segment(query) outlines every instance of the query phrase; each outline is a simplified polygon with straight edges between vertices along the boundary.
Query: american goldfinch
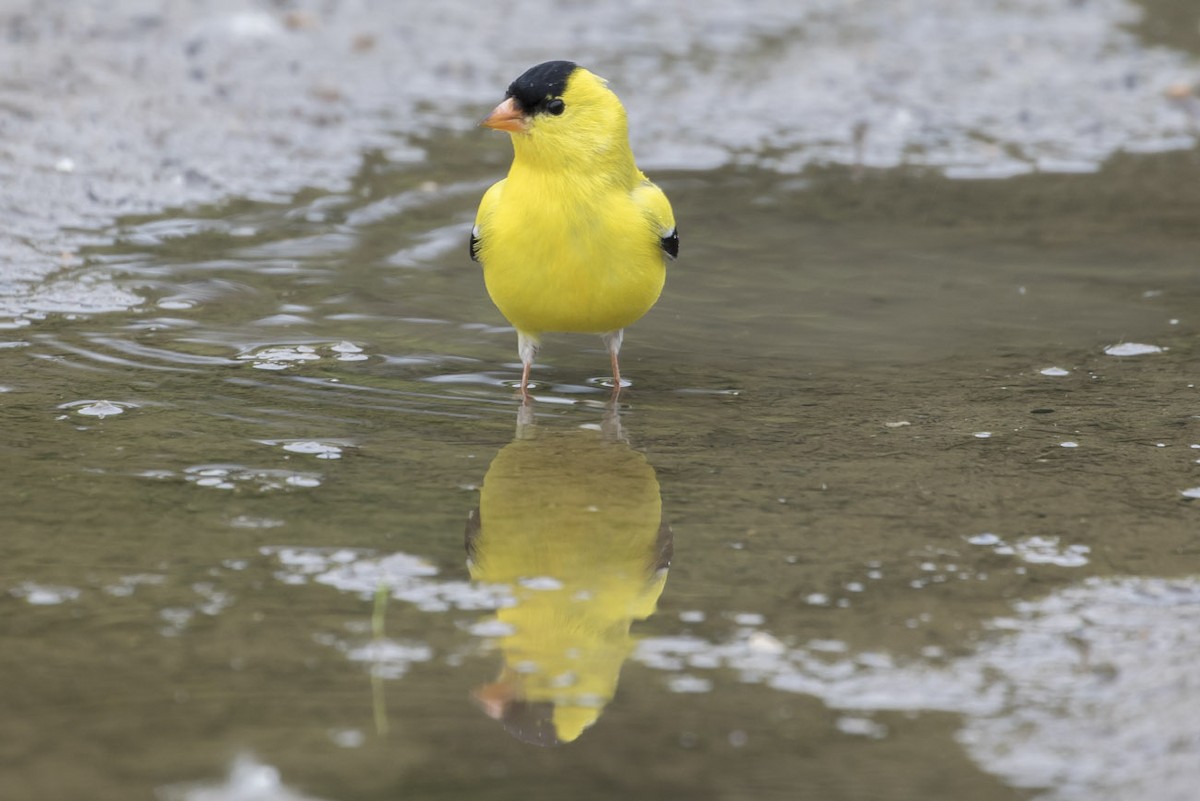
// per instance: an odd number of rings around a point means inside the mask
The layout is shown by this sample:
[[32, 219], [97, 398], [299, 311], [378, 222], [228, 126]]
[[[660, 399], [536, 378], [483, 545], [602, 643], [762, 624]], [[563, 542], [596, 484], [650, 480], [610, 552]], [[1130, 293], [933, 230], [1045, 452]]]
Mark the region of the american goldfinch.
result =
[[530, 370], [544, 332], [600, 333], [611, 357], [615, 394], [621, 387], [618, 359], [624, 328], [641, 318], [657, 301], [665, 281], [665, 261], [677, 257], [679, 241], [671, 206], [664, 193], [637, 168], [629, 143], [625, 110], [605, 80], [570, 61], [549, 61], [531, 68], [510, 84], [505, 99], [480, 124], [511, 133], [515, 159], [506, 178], [492, 185], [482, 198], [470, 239], [470, 256], [482, 265], [486, 287], [495, 305], [516, 329], [522, 366], [521, 393], [527, 401]]
[[526, 426], [493, 458], [482, 484], [479, 507], [468, 520], [466, 538], [470, 575], [475, 581], [508, 586], [513, 602], [496, 610], [495, 619], [507, 631], [496, 639], [503, 661], [496, 679], [476, 688], [472, 694], [486, 712], [520, 740], [544, 746], [571, 742], [596, 721], [616, 691], [620, 670], [635, 644], [630, 625], [651, 615], [665, 586], [672, 550], [671, 529], [662, 522], [660, 487], [646, 458], [621, 441], [608, 439], [593, 431], [540, 432], [536, 426]]

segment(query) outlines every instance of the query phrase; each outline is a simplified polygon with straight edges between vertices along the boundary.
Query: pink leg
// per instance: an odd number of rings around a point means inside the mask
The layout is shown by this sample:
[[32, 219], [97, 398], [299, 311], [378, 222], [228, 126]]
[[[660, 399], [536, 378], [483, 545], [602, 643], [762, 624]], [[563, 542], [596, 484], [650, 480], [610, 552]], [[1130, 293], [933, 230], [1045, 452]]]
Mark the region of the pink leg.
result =
[[531, 363], [527, 362], [523, 364], [523, 368], [520, 389], [522, 396], [523, 403], [527, 404], [531, 403], [533, 399], [528, 390], [528, 384], [531, 368]]
[[532, 364], [538, 352], [540, 346], [538, 341], [534, 336], [518, 331], [518, 350], [523, 366], [520, 390], [524, 404], [532, 403], [533, 399], [528, 389], [529, 380]]
[[618, 357], [619, 352], [623, 339], [623, 329], [602, 334], [602, 339], [606, 346], [610, 354], [613, 379], [613, 398], [616, 399], [620, 392], [621, 388], [621, 381]]

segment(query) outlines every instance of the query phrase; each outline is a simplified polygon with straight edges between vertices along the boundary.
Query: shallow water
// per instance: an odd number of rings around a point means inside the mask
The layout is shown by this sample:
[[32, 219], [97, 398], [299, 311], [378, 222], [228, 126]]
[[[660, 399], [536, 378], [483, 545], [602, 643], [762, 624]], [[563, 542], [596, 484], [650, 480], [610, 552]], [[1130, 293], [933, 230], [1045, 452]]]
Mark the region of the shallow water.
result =
[[[1200, 624], [1200, 289], [1196, 261], [1200, 190], [1195, 9], [1180, 0], [795, 3], [590, 4], [527, 0], [495, 6], [334, 3], [316, 11], [218, 0], [114, 5], [82, 2], [0, 12], [0, 177], [0, 395], [3, 529], [0, 613], [0, 797], [238, 801], [458, 798], [1192, 799], [1197, 781]], [[517, 404], [515, 337], [489, 302], [465, 243], [477, 199], [510, 158], [504, 137], [472, 129], [517, 66], [567, 54], [602, 71], [628, 104], [638, 158], [673, 198], [684, 242], [659, 305], [627, 333], [621, 367], [632, 385], [611, 405], [599, 338], [550, 335], [536, 367], [533, 410]], [[524, 36], [529, 18], [549, 20], [536, 44]]]
[[[958, 183], [923, 172], [822, 169], [787, 178], [747, 169], [658, 175], [675, 203], [685, 244], [658, 307], [627, 334], [622, 367], [633, 384], [609, 407], [602, 344], [590, 337], [550, 336], [535, 372], [537, 404], [523, 419], [515, 394], [515, 337], [489, 303], [464, 241], [476, 198], [507, 158], [503, 141], [467, 136], [423, 143], [431, 157], [418, 166], [369, 155], [346, 193], [306, 192], [287, 204], [236, 202], [194, 213], [122, 220], [114, 244], [89, 251], [86, 269], [147, 300], [127, 313], [49, 317], [4, 333], [0, 356], [5, 420], [4, 545], [0, 751], [8, 797], [315, 798], [897, 798], [1183, 798], [1195, 781], [1197, 690], [1187, 657], [1198, 648], [1200, 425], [1195, 221], [1200, 152], [1116, 158], [1097, 174]], [[488, 718], [488, 692], [514, 685], [561, 703], [531, 704], [509, 730], [573, 742], [541, 750]], [[463, 538], [499, 551], [531, 538], [472, 579]], [[537, 640], [591, 657], [534, 670]], [[1144, 355], [1109, 355], [1121, 343], [1155, 346]], [[527, 466], [550, 460], [554, 480]]]

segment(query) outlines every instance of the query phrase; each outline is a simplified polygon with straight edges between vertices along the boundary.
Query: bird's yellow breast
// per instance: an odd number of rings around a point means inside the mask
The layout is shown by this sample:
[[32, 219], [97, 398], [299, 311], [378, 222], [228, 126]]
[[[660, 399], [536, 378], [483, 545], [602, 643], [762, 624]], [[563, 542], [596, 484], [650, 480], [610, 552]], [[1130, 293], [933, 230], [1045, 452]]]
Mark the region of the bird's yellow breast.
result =
[[656, 225], [635, 201], [628, 186], [575, 181], [563, 175], [514, 170], [498, 189], [501, 193], [487, 219], [480, 222], [485, 229], [480, 253], [487, 290], [496, 306], [518, 330], [534, 335], [548, 331], [571, 332], [606, 332], [624, 328], [642, 317], [657, 300], [664, 284], [665, 268]]

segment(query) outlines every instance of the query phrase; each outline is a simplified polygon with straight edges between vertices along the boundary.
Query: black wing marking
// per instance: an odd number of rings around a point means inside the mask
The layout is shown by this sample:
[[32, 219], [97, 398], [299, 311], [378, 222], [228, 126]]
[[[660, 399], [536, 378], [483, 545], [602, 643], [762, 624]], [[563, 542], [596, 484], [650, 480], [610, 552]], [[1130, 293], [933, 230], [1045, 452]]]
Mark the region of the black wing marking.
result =
[[481, 524], [479, 508], [478, 507], [469, 513], [464, 533], [464, 545], [469, 563], [477, 562], [478, 542], [481, 530]]
[[470, 234], [469, 249], [470, 257], [472, 261], [479, 262], [479, 254], [480, 240], [478, 235], [479, 231], [478, 226], [474, 226]]
[[673, 556], [673, 531], [671, 527], [666, 521], [661, 521], [656, 540], [656, 557], [652, 567], [654, 572], [669, 569]]
[[679, 247], [679, 238], [677, 228], [672, 228], [667, 234], [661, 237], [660, 242], [660, 246], [671, 259], [677, 258]]

